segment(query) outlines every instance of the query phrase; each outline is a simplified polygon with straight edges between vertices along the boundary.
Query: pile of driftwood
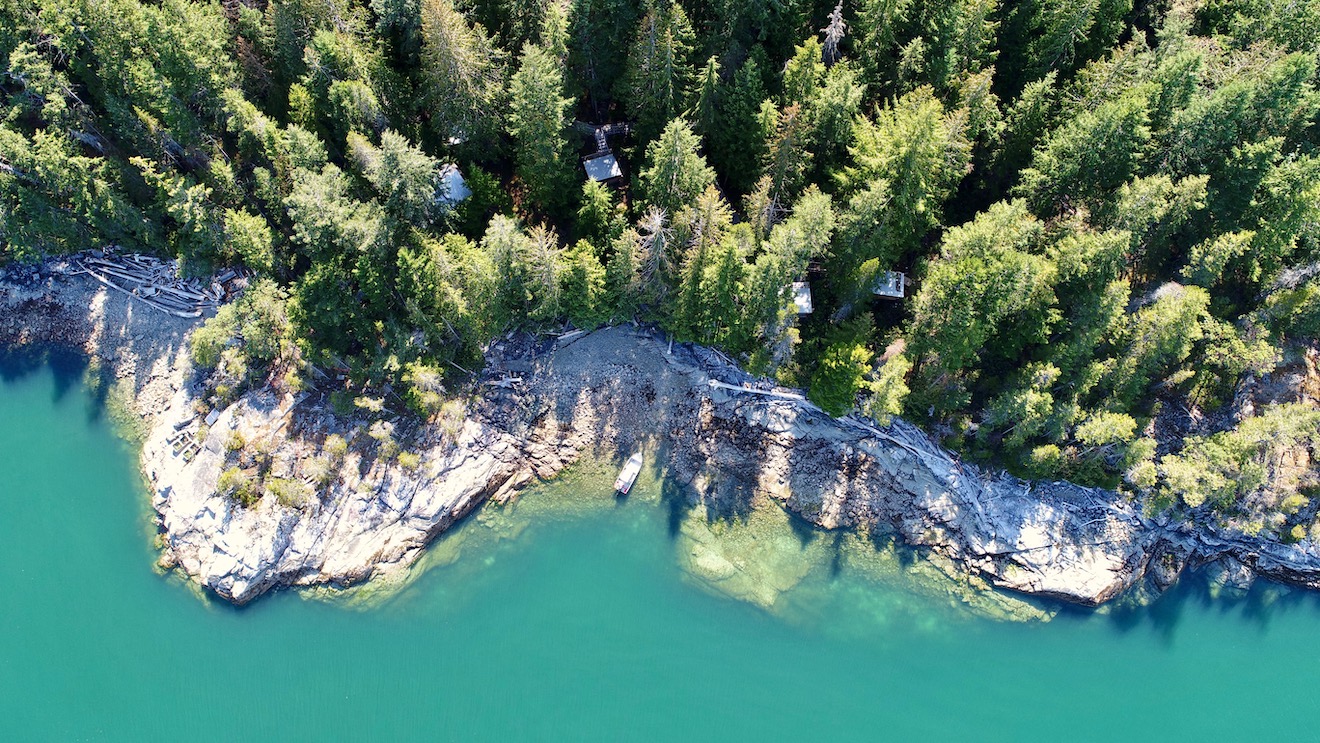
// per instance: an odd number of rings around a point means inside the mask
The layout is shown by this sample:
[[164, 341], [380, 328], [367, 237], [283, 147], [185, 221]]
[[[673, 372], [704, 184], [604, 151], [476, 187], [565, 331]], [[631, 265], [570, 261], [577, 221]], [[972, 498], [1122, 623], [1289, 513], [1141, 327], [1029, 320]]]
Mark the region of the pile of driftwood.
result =
[[216, 307], [246, 286], [246, 278], [233, 270], [226, 270], [213, 277], [208, 286], [195, 278], [185, 279], [180, 277], [175, 263], [161, 261], [153, 257], [135, 254], [118, 255], [108, 251], [95, 250], [83, 254], [77, 261], [80, 271], [88, 274], [107, 286], [124, 293], [148, 306], [176, 317], [189, 318], [201, 317], [205, 311]]

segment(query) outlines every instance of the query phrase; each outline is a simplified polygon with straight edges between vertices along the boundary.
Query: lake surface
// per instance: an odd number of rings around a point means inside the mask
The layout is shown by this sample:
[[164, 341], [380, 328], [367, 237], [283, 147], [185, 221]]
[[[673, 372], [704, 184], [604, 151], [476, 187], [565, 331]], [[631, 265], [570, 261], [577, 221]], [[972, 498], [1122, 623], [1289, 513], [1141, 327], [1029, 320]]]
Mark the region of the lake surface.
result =
[[944, 597], [907, 589], [846, 567], [815, 571], [768, 610], [703, 588], [680, 569], [673, 506], [661, 499], [653, 478], [629, 501], [614, 501], [598, 474], [532, 494], [512, 511], [483, 513], [440, 542], [414, 580], [390, 597], [276, 594], [240, 611], [198, 595], [184, 580], [154, 572], [153, 533], [133, 451], [118, 438], [68, 361], [7, 367], [0, 385], [0, 740], [582, 740], [1209, 740], [1316, 739], [1320, 683], [1320, 602], [1313, 594], [1260, 585], [1243, 600], [1210, 600], [1203, 586], [1189, 585], [1146, 609], [1101, 614], [1066, 610], [1049, 623], [1009, 624], [972, 616]]

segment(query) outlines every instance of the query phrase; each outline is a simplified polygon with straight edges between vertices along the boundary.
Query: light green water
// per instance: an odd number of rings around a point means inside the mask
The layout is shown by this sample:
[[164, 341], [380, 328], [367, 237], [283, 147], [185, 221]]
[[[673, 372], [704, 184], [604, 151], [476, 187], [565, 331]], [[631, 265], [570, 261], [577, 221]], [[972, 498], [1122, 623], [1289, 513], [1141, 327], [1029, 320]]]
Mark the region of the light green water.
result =
[[[116, 439], [74, 372], [45, 365], [19, 372], [11, 366], [0, 380], [0, 740], [236, 741], [241, 740], [887, 740], [1313, 740], [1320, 687], [1320, 602], [1311, 594], [1261, 586], [1243, 601], [1210, 601], [1199, 587], [1184, 588], [1149, 609], [1106, 615], [1067, 611], [1048, 623], [1014, 624], [975, 618], [935, 598], [830, 558], [769, 611], [701, 589], [679, 569], [684, 516], [658, 497], [653, 482], [626, 503], [586, 491], [565, 507], [565, 488], [602, 490], [597, 475], [531, 495], [511, 513], [486, 513], [437, 545], [427, 569], [398, 595], [366, 604], [281, 593], [240, 611], [200, 598], [183, 581], [153, 573], [152, 533], [131, 450]], [[823, 537], [798, 529], [803, 545]]]

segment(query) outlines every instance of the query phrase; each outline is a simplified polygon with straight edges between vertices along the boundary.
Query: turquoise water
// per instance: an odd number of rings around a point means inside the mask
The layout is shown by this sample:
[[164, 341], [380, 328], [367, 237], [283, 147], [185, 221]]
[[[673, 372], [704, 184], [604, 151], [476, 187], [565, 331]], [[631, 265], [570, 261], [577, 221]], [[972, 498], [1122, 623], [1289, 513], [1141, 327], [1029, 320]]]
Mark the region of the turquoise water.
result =
[[1108, 614], [1064, 612], [1048, 623], [1012, 624], [976, 618], [936, 598], [844, 568], [816, 571], [770, 611], [705, 590], [678, 568], [674, 511], [656, 496], [616, 502], [602, 492], [561, 507], [562, 489], [535, 493], [511, 513], [488, 512], [437, 545], [427, 569], [395, 596], [371, 602], [280, 593], [240, 611], [202, 598], [183, 581], [153, 572], [152, 533], [132, 454], [67, 365], [10, 366], [0, 383], [0, 739], [7, 740], [602, 740], [1145, 740], [1315, 739], [1320, 683], [1320, 602], [1311, 594], [1263, 585], [1241, 601], [1209, 600], [1203, 588], [1188, 586], [1148, 609]]

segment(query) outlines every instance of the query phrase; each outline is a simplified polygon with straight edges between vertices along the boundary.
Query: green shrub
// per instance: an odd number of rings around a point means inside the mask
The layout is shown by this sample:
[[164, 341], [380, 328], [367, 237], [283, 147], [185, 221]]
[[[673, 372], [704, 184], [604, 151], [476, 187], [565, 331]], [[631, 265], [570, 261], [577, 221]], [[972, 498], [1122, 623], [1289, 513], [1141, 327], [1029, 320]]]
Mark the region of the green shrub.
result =
[[243, 363], [243, 373], [235, 369], [228, 370], [232, 376], [245, 376], [248, 358], [265, 363], [275, 360], [285, 347], [285, 340], [291, 337], [292, 331], [286, 310], [287, 293], [270, 280], [261, 280], [248, 290], [239, 300], [221, 307], [216, 314], [195, 331], [190, 339], [190, 355], [194, 364], [204, 370], [214, 369], [220, 362], [227, 349], [232, 352], [232, 361]]
[[404, 367], [403, 380], [407, 386], [403, 396], [412, 410], [423, 417], [429, 417], [438, 411], [444, 402], [444, 392], [443, 375], [437, 366], [415, 362]]
[[274, 446], [272, 442], [267, 439], [259, 439], [251, 444], [251, 448], [253, 459], [257, 466], [259, 474], [263, 476], [269, 471], [273, 463]]
[[238, 452], [244, 449], [247, 443], [245, 438], [239, 430], [235, 430], [230, 433], [225, 442], [224, 447], [227, 453], [233, 453]]
[[221, 354], [234, 337], [238, 326], [238, 313], [235, 305], [231, 304], [222, 306], [214, 317], [210, 318], [194, 331], [189, 341], [191, 358], [194, 365], [205, 370], [214, 369], [220, 362]]
[[282, 505], [293, 508], [300, 508], [311, 501], [311, 492], [305, 484], [296, 480], [284, 478], [271, 478], [266, 485], [267, 489], [277, 500]]
[[835, 343], [826, 348], [812, 377], [809, 392], [810, 399], [831, 415], [838, 416], [848, 412], [855, 406], [857, 393], [863, 388], [866, 375], [869, 371], [873, 352], [860, 342], [850, 340]]
[[1297, 483], [1280, 478], [1274, 464], [1293, 449], [1309, 450], [1312, 456], [1320, 452], [1320, 412], [1302, 404], [1284, 404], [1267, 408], [1261, 415], [1245, 419], [1237, 428], [1207, 437], [1191, 436], [1182, 451], [1161, 457], [1158, 467], [1162, 486], [1172, 498], [1179, 498], [1192, 509], [1207, 504], [1221, 511], [1228, 511], [1247, 497], [1260, 496], [1276, 504], [1294, 504], [1287, 499], [1296, 493]]
[[1300, 541], [1306, 537], [1307, 531], [1303, 525], [1297, 524], [1292, 527], [1285, 535], [1285, 542], [1295, 543]]
[[910, 391], [906, 383], [906, 378], [912, 367], [912, 362], [901, 352], [889, 358], [878, 370], [869, 384], [869, 393], [865, 398], [862, 405], [863, 412], [882, 425], [888, 425], [893, 417], [902, 413], [904, 403]]
[[1268, 297], [1266, 305], [1271, 326], [1278, 332], [1294, 338], [1320, 338], [1320, 279], [1314, 279], [1294, 289], [1280, 291]]
[[396, 461], [400, 466], [409, 471], [416, 471], [420, 466], [422, 460], [419, 454], [407, 451], [401, 451], [397, 453]]
[[467, 406], [465, 401], [458, 399], [451, 399], [443, 404], [437, 417], [437, 424], [444, 435], [452, 441], [456, 439], [461, 430], [466, 417]]
[[351, 415], [356, 411], [354, 403], [355, 397], [351, 391], [347, 390], [337, 390], [332, 392], [329, 397], [332, 409], [337, 415], [346, 417]]
[[337, 434], [331, 434], [325, 439], [323, 450], [330, 459], [333, 464], [337, 464], [342, 461], [347, 452], [348, 446], [347, 441], [341, 436]]
[[368, 435], [379, 443], [378, 455], [386, 459], [393, 458], [399, 451], [399, 446], [393, 436], [395, 427], [393, 423], [384, 420], [375, 422], [368, 428]]
[[254, 478], [238, 467], [232, 467], [223, 471], [218, 478], [216, 492], [221, 495], [230, 498], [244, 506], [249, 507], [256, 504], [261, 496], [258, 485]]
[[303, 468], [303, 473], [312, 479], [317, 485], [324, 486], [330, 482], [334, 473], [334, 469], [329, 457], [322, 455], [307, 460]]
[[1158, 470], [1154, 462], [1149, 459], [1146, 459], [1137, 463], [1126, 473], [1125, 478], [1132, 486], [1144, 490], [1154, 487], [1158, 481]]
[[1043, 479], [1061, 476], [1066, 462], [1066, 458], [1063, 452], [1056, 444], [1046, 444], [1032, 448], [1027, 454], [1023, 463], [1028, 475], [1033, 478]]
[[269, 226], [263, 217], [245, 211], [231, 210], [225, 211], [224, 232], [228, 247], [245, 265], [262, 274], [269, 275], [275, 271], [275, 254], [273, 248], [273, 237]]

